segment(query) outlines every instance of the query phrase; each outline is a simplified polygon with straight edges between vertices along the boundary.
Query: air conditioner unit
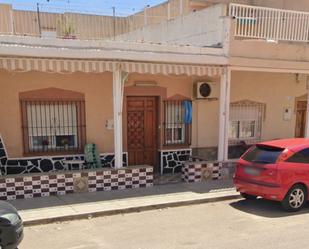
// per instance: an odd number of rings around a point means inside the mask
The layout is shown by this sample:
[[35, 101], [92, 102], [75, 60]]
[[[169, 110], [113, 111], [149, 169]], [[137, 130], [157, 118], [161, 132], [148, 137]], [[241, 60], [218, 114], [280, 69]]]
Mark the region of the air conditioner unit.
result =
[[220, 91], [220, 87], [219, 83], [215, 82], [197, 82], [194, 84], [194, 88], [195, 98], [198, 99], [218, 99], [219, 97]]

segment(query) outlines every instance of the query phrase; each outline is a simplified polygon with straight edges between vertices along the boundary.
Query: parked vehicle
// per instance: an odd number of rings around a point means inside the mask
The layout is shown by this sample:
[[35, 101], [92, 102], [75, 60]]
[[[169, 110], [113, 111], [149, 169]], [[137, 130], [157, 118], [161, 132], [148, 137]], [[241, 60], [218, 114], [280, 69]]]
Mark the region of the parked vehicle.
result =
[[251, 147], [238, 161], [234, 177], [234, 183], [237, 189], [244, 198], [249, 199], [254, 199], [260, 197], [271, 200], [280, 201], [284, 209], [288, 211], [299, 211], [305, 204], [308, 199], [309, 181], [309, 139], [297, 138], [293, 139], [276, 140], [257, 144]]
[[17, 211], [13, 206], [6, 202], [2, 201], [0, 201], [0, 248], [3, 249], [16, 249], [21, 242], [23, 238], [23, 223]]

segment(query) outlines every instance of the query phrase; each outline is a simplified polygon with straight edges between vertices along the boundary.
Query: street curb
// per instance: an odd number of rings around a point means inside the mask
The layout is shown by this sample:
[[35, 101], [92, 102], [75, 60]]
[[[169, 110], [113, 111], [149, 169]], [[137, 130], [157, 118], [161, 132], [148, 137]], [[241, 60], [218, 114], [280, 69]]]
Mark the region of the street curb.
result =
[[25, 221], [23, 223], [24, 227], [43, 225], [53, 223], [70, 221], [86, 219], [94, 218], [98, 217], [111, 216], [121, 214], [138, 213], [144, 211], [148, 211], [161, 209], [168, 208], [185, 206], [203, 204], [223, 201], [236, 199], [240, 199], [242, 197], [237, 193], [218, 197], [205, 198], [193, 200], [183, 201], [179, 201], [175, 202], [158, 204], [148, 205], [136, 207], [132, 207], [120, 209], [103, 211], [92, 212], [73, 215], [69, 215], [51, 218], [45, 218], [33, 220]]

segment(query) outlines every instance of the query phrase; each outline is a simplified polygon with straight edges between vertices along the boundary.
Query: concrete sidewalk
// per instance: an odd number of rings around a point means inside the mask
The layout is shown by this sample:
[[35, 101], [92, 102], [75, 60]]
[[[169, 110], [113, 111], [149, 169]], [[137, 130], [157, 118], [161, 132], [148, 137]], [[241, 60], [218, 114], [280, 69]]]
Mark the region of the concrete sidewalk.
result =
[[216, 181], [189, 184], [183, 183], [160, 185], [156, 185], [150, 188], [145, 188], [117, 191], [99, 192], [67, 195], [63, 196], [55, 196], [23, 200], [18, 200], [10, 201], [18, 210], [24, 222], [25, 226], [70, 220], [117, 214], [121, 213], [136, 212], [147, 210], [203, 203], [224, 200], [228, 199], [239, 198], [239, 194], [234, 190], [232, 180], [220, 180]]

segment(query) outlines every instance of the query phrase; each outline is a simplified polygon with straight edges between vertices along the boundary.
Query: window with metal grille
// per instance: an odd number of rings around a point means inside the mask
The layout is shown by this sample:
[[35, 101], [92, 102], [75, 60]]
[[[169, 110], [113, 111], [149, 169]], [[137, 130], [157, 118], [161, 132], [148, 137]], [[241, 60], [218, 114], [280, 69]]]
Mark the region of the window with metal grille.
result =
[[265, 104], [246, 100], [242, 101], [231, 103], [230, 110], [229, 135], [229, 144], [237, 143], [241, 140], [244, 140], [250, 143], [253, 143], [261, 140], [262, 126], [263, 119], [265, 115], [265, 108], [266, 108]]
[[81, 153], [83, 150], [86, 138], [85, 125], [85, 105], [84, 100], [43, 100], [25, 100], [21, 99], [22, 123], [23, 137], [24, 153], [32, 155], [35, 154], [48, 154]]
[[164, 102], [164, 123], [163, 121], [164, 129], [164, 145], [190, 145], [191, 141], [191, 122], [186, 121], [186, 112], [184, 102], [188, 100], [168, 100]]

